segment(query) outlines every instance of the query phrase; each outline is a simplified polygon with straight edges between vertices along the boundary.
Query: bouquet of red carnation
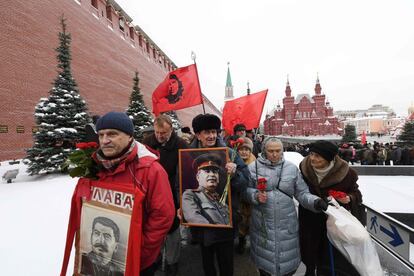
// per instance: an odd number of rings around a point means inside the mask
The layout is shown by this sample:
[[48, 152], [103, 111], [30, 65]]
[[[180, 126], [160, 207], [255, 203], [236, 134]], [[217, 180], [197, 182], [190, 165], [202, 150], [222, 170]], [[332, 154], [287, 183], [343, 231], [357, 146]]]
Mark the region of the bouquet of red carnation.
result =
[[[265, 216], [262, 209], [260, 207], [261, 219], [260, 231], [264, 234], [265, 238], [263, 242], [264, 242], [264, 246], [266, 244], [267, 238], [268, 237], [266, 225]], [[258, 193], [263, 193], [266, 191], [267, 187], [267, 182], [266, 178], [258, 178], [257, 181], [256, 189], [260, 192]]]
[[77, 149], [84, 149], [91, 148], [95, 149], [99, 146], [98, 145], [96, 142], [80, 142], [82, 143], [77, 143], [76, 146]]
[[344, 192], [343, 192], [335, 190], [329, 190], [328, 193], [328, 195], [336, 199], [340, 198], [344, 198], [348, 195]]
[[260, 192], [264, 192], [267, 188], [267, 180], [264, 178], [260, 178], [257, 180], [257, 184], [256, 189]]
[[[232, 148], [233, 149], [232, 154], [230, 160], [232, 162], [234, 162], [237, 152], [237, 150], [244, 142], [245, 141], [241, 138], [239, 138], [235, 140], [230, 140], [230, 145]], [[228, 193], [230, 182], [231, 178], [229, 173], [227, 176], [227, 178], [226, 185], [220, 199], [220, 203], [224, 205], [226, 204], [226, 201]]]
[[98, 148], [98, 144], [95, 142], [84, 142], [76, 144], [76, 150], [72, 151], [68, 156], [67, 160], [62, 166], [62, 171], [69, 171], [69, 175], [72, 177], [84, 177], [93, 179], [97, 179], [97, 174], [101, 168], [95, 161], [92, 157], [92, 155], [96, 150]]
[[244, 144], [244, 140], [241, 138], [239, 138], [235, 140], [230, 140], [230, 146], [235, 150], [237, 150], [240, 146]]

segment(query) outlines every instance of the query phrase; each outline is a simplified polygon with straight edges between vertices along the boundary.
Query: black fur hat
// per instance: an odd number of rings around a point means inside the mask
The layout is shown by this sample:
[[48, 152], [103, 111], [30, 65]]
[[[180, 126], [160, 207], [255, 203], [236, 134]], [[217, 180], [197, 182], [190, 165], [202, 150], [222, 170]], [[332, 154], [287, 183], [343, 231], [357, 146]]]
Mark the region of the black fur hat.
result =
[[317, 153], [322, 156], [325, 160], [329, 161], [329, 162], [333, 160], [338, 153], [338, 146], [333, 143], [329, 141], [320, 140], [311, 144], [308, 151]]
[[181, 130], [182, 133], [186, 133], [191, 134], [191, 131], [189, 127], [182, 127]]
[[221, 122], [221, 121], [216, 115], [210, 114], [200, 114], [193, 118], [192, 122], [192, 126], [194, 133], [198, 133], [203, 130], [209, 130], [213, 129], [220, 130]]

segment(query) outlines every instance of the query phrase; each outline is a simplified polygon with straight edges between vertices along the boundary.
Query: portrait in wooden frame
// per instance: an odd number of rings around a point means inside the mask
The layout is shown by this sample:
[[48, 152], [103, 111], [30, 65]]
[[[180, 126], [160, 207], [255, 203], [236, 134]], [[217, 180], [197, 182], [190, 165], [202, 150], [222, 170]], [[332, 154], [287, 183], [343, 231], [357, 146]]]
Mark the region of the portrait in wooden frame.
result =
[[77, 245], [75, 267], [75, 275], [104, 275], [104, 273], [113, 273], [110, 275], [124, 275], [125, 269], [132, 210], [133, 198], [132, 194], [96, 187], [92, 187], [92, 196], [90, 200], [84, 200], [82, 206], [79, 234], [77, 238]]
[[232, 228], [231, 192], [230, 182], [228, 185], [227, 193], [224, 192], [226, 187], [227, 176], [225, 166], [229, 159], [228, 154], [228, 149], [225, 147], [217, 148], [179, 149], [179, 156], [180, 203], [181, 213], [181, 224], [189, 226], [210, 227], [219, 227]]

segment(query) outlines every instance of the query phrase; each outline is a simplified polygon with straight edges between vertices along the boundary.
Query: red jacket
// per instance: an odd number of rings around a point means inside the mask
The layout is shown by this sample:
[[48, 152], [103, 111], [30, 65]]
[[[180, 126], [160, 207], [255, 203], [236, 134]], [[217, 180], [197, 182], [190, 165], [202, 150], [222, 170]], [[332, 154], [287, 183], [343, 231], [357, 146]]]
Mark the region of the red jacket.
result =
[[159, 163], [156, 156], [149, 151], [144, 145], [137, 143], [137, 145], [125, 161], [121, 162], [116, 169], [112, 172], [105, 170], [101, 171], [98, 175], [101, 182], [110, 182], [125, 183], [125, 185], [134, 185], [134, 178], [131, 172], [135, 172], [135, 183], [141, 187], [145, 195], [143, 206], [144, 211], [143, 218], [142, 240], [141, 253], [141, 270], [145, 269], [155, 262], [160, 252], [161, 247], [175, 216], [175, 209], [171, 190], [168, 179], [168, 175]]

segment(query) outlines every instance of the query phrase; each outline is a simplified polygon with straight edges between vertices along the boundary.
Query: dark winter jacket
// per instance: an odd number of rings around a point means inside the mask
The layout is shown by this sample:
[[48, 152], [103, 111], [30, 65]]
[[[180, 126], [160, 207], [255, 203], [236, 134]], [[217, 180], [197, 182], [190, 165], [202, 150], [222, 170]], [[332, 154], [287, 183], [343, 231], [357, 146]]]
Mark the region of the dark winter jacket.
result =
[[[179, 194], [178, 171], [178, 150], [188, 148], [188, 144], [173, 131], [169, 140], [165, 145], [160, 144], [157, 140], [154, 133], [144, 139], [143, 143], [147, 145], [153, 149], [158, 151], [160, 156], [160, 162], [163, 167], [166, 171], [168, 175], [170, 185], [174, 200], [175, 210], [179, 209]], [[179, 225], [179, 219], [176, 217], [170, 231], [171, 232], [175, 231]]]
[[[199, 227], [192, 227], [191, 232], [192, 230], [193, 239], [198, 242], [204, 244], [204, 246], [209, 246], [215, 243], [220, 242], [229, 241], [233, 240], [234, 236], [236, 232], [238, 223], [240, 220], [239, 209], [240, 195], [245, 192], [250, 176], [249, 170], [237, 153], [236, 155], [234, 163], [236, 163], [237, 167], [235, 175], [231, 178], [231, 191], [232, 213], [233, 229], [223, 228]], [[189, 148], [200, 148], [199, 140], [194, 139]], [[222, 140], [218, 138], [215, 147], [227, 147]], [[231, 156], [233, 150], [229, 148], [229, 156]]]
[[[357, 184], [358, 177], [355, 171], [349, 167], [347, 162], [343, 160], [338, 156], [334, 158], [335, 163], [333, 167], [319, 184], [318, 179], [311, 165], [310, 158], [308, 155], [300, 164], [300, 168], [303, 178], [309, 187], [310, 192], [323, 198], [328, 196], [328, 192], [330, 189], [347, 193], [351, 200], [349, 204], [341, 205], [362, 221], [362, 214], [361, 209], [362, 197]], [[299, 206], [299, 223], [300, 241], [302, 261], [307, 267], [316, 267], [320, 270], [329, 272], [329, 255], [328, 240], [326, 234], [326, 215], [323, 213], [314, 213]], [[347, 275], [359, 275], [342, 255], [334, 248], [335, 269], [338, 271], [342, 270], [347, 272]]]

